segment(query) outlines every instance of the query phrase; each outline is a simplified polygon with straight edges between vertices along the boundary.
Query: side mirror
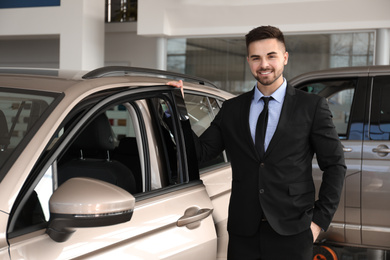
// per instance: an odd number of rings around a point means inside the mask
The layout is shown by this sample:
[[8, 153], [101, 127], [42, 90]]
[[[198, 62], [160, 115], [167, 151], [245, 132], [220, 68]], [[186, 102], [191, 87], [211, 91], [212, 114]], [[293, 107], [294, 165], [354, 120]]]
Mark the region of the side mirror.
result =
[[64, 183], [54, 192], [49, 201], [50, 217], [49, 224], [46, 232], [55, 242], [65, 242], [75, 232], [75, 228], [86, 227], [95, 227], [113, 225], [126, 222], [130, 220], [132, 216], [135, 204], [135, 198], [129, 193], [121, 188], [109, 183], [100, 180], [89, 178], [72, 178]]

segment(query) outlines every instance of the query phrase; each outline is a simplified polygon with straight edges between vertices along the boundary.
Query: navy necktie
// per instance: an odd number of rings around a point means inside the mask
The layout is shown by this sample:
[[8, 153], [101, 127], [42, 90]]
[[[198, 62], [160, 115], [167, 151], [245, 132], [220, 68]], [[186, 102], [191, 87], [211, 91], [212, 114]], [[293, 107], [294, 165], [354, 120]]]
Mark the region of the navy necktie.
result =
[[264, 153], [265, 153], [264, 146], [265, 135], [267, 127], [268, 117], [268, 107], [269, 101], [273, 98], [271, 97], [266, 97], [262, 97], [264, 103], [264, 107], [262, 111], [259, 116], [256, 127], [255, 142], [255, 146], [261, 158], [263, 159]]

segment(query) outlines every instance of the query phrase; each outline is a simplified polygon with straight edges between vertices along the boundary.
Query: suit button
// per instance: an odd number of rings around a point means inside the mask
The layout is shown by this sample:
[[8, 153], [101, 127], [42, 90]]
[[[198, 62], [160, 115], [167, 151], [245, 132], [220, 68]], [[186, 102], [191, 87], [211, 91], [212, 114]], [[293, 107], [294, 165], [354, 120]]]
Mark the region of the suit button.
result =
[[264, 192], [264, 189], [260, 189], [259, 192], [261, 194], [265, 193]]
[[262, 168], [264, 168], [265, 164], [263, 163], [261, 163], [260, 166]]

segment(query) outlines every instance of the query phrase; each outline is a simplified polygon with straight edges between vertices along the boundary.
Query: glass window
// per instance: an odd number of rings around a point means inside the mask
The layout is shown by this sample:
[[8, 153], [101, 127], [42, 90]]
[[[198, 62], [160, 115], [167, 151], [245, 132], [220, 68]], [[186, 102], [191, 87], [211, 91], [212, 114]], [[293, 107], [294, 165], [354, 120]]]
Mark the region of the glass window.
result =
[[[199, 76], [213, 81], [219, 87], [229, 92], [238, 94], [248, 91], [253, 88], [255, 81], [249, 69], [246, 59], [247, 54], [244, 37], [223, 37], [219, 38], [177, 38], [168, 39], [168, 44], [167, 69], [176, 72]], [[360, 32], [304, 35], [285, 35], [286, 47], [289, 54], [289, 61], [284, 70], [284, 76], [289, 79], [306, 72], [336, 67], [372, 65], [375, 42], [375, 32], [371, 31], [369, 32]]]
[[[214, 98], [198, 95], [185, 93], [185, 101], [192, 129], [197, 136], [200, 136], [210, 125], [213, 120], [220, 109], [218, 101]], [[202, 170], [212, 166], [221, 165], [219, 164], [227, 162], [225, 151], [215, 158], [209, 161], [201, 163], [198, 167]]]
[[[18, 146], [28, 141], [28, 135], [47, 109], [53, 102], [55, 99], [55, 95], [40, 93], [36, 94], [32, 93], [11, 92], [10, 90], [1, 89], [0, 92], [0, 170], [6, 162], [11, 163], [8, 159]], [[22, 147], [18, 149], [21, 151]]]
[[219, 108], [215, 99], [211, 98], [210, 100], [208, 97], [197, 95], [185, 94], [185, 101], [190, 119], [191, 126], [193, 131], [199, 136], [208, 128], [211, 122], [219, 111]]
[[334, 94], [328, 98], [328, 104], [333, 116], [333, 122], [340, 137], [346, 138], [347, 134], [350, 115], [352, 103], [354, 93], [354, 89], [345, 89]]
[[370, 128], [370, 140], [390, 140], [390, 104], [389, 100], [390, 94], [390, 76], [384, 76], [382, 77], [374, 77], [374, 89], [372, 103], [371, 121]]
[[348, 129], [350, 120], [350, 116], [356, 85], [356, 80], [340, 80], [336, 81], [329, 81], [310, 83], [299, 88], [311, 93], [317, 94], [326, 98], [328, 102], [329, 108], [332, 113], [333, 117], [333, 122], [339, 135], [340, 139], [348, 139], [349, 133]]
[[362, 66], [369, 65], [373, 64], [374, 43], [374, 33], [350, 33], [348, 34], [335, 34], [331, 35], [330, 42], [331, 42], [330, 47], [331, 47], [330, 54], [330, 67], [341, 67]]
[[106, 0], [106, 14], [105, 21], [109, 23], [110, 22], [133, 22], [137, 21], [137, 10], [138, 0]]

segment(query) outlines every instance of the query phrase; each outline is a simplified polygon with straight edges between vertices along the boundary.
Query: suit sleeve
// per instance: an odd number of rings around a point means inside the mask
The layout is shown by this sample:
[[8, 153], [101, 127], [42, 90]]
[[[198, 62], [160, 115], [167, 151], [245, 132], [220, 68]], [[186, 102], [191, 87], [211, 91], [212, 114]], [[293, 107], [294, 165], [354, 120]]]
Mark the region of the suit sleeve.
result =
[[332, 120], [332, 115], [325, 99], [321, 98], [317, 104], [315, 116], [312, 128], [311, 139], [311, 143], [316, 154], [317, 160], [320, 168], [323, 172], [323, 177], [319, 193], [318, 199], [315, 203], [314, 209], [313, 222], [318, 225], [326, 231], [331, 223], [334, 214], [338, 206], [340, 199], [343, 187], [346, 169], [343, 149]]
[[222, 128], [221, 127], [224, 110], [224, 105], [221, 109], [215, 118], [210, 125], [203, 134], [199, 138], [194, 132], [193, 134], [197, 153], [198, 161], [203, 162], [214, 159], [217, 156], [225, 149], [225, 145], [224, 145]]

